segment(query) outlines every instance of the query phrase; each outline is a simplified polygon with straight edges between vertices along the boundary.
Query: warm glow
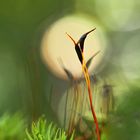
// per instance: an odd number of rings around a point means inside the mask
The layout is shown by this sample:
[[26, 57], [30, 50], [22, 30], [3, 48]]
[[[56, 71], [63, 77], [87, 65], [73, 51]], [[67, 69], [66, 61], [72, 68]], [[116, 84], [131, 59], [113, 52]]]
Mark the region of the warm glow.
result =
[[57, 76], [66, 79], [66, 75], [63, 70], [60, 64], [59, 60], [61, 59], [64, 65], [76, 78], [80, 76], [81, 76], [82, 72], [81, 66], [74, 48], [74, 44], [73, 43], [68, 37], [66, 34], [66, 32], [70, 34], [75, 40], [76, 41], [78, 41], [81, 35], [90, 30], [96, 27], [96, 30], [88, 35], [85, 41], [85, 45], [84, 54], [86, 60], [87, 60], [95, 53], [100, 50], [102, 51], [93, 59], [93, 61], [89, 69], [91, 71], [100, 63], [103, 57], [105, 51], [105, 47], [106, 45], [104, 37], [100, 27], [96, 24], [94, 20], [89, 20], [88, 18], [77, 16], [67, 16], [57, 21], [48, 29], [44, 35], [43, 40], [42, 38], [41, 49], [42, 57], [44, 61], [48, 66], [51, 71]]

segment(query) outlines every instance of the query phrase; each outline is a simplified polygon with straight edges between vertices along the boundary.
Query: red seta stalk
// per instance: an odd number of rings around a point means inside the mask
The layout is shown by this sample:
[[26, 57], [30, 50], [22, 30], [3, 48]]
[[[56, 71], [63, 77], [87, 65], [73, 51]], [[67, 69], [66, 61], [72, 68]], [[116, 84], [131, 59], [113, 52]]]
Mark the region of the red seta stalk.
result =
[[[83, 72], [84, 73], [84, 77], [85, 77], [88, 90], [89, 99], [90, 103], [91, 112], [92, 112], [93, 119], [95, 123], [96, 128], [97, 140], [100, 140], [100, 134], [98, 122], [95, 111], [94, 112], [94, 108], [92, 102], [92, 94], [91, 90], [90, 81], [88, 70], [86, 66], [86, 65], [83, 54], [83, 47], [84, 41], [88, 33], [90, 33], [90, 32], [95, 30], [97, 28], [94, 28], [94, 29], [88, 32], [81, 37], [83, 38], [79, 38], [81, 39], [76, 43], [72, 37], [68, 34], [67, 34], [69, 37], [73, 42], [74, 43], [76, 52], [81, 63]], [[81, 46], [77, 45], [80, 43], [82, 44], [79, 44], [83, 46]]]
[[85, 77], [88, 90], [89, 99], [90, 103], [90, 107], [92, 112], [92, 114], [95, 124], [96, 128], [97, 140], [100, 140], [100, 134], [98, 122], [95, 111], [94, 112], [94, 108], [92, 102], [92, 94], [90, 84], [90, 80], [88, 71], [84, 61], [83, 53], [82, 55], [83, 59], [82, 69]]

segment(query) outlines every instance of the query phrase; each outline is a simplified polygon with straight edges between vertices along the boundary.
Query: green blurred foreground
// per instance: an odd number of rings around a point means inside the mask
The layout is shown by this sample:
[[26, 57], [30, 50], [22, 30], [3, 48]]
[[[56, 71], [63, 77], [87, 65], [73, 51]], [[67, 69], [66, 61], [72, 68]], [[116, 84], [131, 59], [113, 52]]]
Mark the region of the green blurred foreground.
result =
[[[7, 114], [4, 114], [0, 119], [0, 140], [66, 140], [67, 138], [67, 136], [64, 130], [61, 129], [56, 127], [57, 126], [52, 123], [48, 124], [47, 122], [46, 124], [46, 119], [43, 117], [41, 117], [38, 121], [34, 122], [33, 122], [31, 126], [30, 125], [28, 130], [27, 125], [27, 119], [26, 121], [24, 117], [19, 114], [16, 114], [12, 116]], [[70, 139], [71, 140], [73, 140], [74, 134], [73, 134]]]
[[[132, 87], [130, 93], [129, 92], [122, 98], [127, 98], [127, 100], [121, 102], [118, 107], [115, 113], [113, 113], [109, 116], [107, 121], [106, 121], [102, 131], [101, 140], [117, 140], [118, 138], [121, 140], [121, 139], [126, 140], [139, 140], [140, 138], [140, 132], [139, 134], [140, 126], [140, 113], [139, 109], [140, 103], [139, 101], [140, 95], [139, 93], [140, 89], [136, 87]], [[23, 117], [24, 116], [19, 113], [18, 113], [14, 115], [7, 114], [3, 115], [0, 119], [0, 140], [66, 140], [67, 138], [66, 132], [62, 129], [58, 128], [54, 123], [47, 123], [46, 118], [42, 117], [36, 121], [29, 125], [30, 124], [27, 118]], [[76, 129], [70, 139], [71, 140], [75, 137], [76, 133]]]

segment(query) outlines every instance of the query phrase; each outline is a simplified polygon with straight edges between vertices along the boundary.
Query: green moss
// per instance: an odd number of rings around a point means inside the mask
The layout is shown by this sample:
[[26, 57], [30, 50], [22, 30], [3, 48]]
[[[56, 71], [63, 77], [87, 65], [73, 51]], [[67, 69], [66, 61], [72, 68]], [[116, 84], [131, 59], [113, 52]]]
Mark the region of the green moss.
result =
[[24, 136], [25, 138], [25, 132], [24, 134], [26, 126], [24, 125], [26, 124], [24, 119], [23, 118], [21, 114], [18, 113], [13, 115], [5, 114], [4, 115], [0, 117], [0, 140], [23, 140]]
[[[63, 129], [59, 128], [55, 125], [53, 123], [47, 124], [46, 119], [43, 117], [41, 117], [37, 122], [33, 122], [31, 127], [30, 130], [25, 129], [27, 130], [26, 131], [27, 139], [30, 140], [65, 140], [67, 139], [67, 135], [65, 131]], [[71, 140], [75, 139], [74, 138], [74, 134], [73, 133], [70, 139]]]

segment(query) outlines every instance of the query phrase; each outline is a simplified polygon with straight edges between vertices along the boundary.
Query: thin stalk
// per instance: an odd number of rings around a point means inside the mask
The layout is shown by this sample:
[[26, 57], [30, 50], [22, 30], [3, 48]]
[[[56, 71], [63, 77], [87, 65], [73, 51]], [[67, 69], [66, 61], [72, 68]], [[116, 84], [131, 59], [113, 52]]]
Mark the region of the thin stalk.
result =
[[84, 59], [83, 54], [82, 52], [83, 61], [82, 68], [86, 81], [87, 86], [88, 88], [88, 92], [90, 104], [90, 106], [92, 113], [93, 118], [95, 123], [96, 129], [97, 139], [100, 140], [100, 135], [98, 122], [95, 111], [94, 112], [94, 108], [92, 102], [92, 94], [91, 90], [90, 81], [89, 75]]
[[[84, 74], [85, 80], [86, 78], [86, 83], [88, 88], [88, 92], [90, 104], [90, 106], [92, 113], [93, 118], [95, 123], [96, 129], [97, 139], [100, 140], [100, 136], [99, 127], [95, 111], [94, 112], [94, 108], [92, 102], [92, 94], [91, 90], [90, 81], [88, 70], [86, 66], [86, 65], [83, 54], [83, 48], [82, 48], [78, 46], [78, 43], [81, 41], [79, 41], [76, 43], [72, 37], [68, 34], [66, 33], [73, 42], [75, 46], [76, 50], [76, 52], [80, 61], [82, 65], [82, 69]], [[81, 39], [85, 39], [86, 36], [85, 35], [86, 35], [92, 31], [94, 30], [96, 29], [94, 29], [92, 30], [89, 32], [88, 32], [85, 34], [84, 34], [84, 38]], [[77, 47], [78, 47], [80, 48], [78, 50]], [[83, 44], [82, 45], [83, 47]]]

